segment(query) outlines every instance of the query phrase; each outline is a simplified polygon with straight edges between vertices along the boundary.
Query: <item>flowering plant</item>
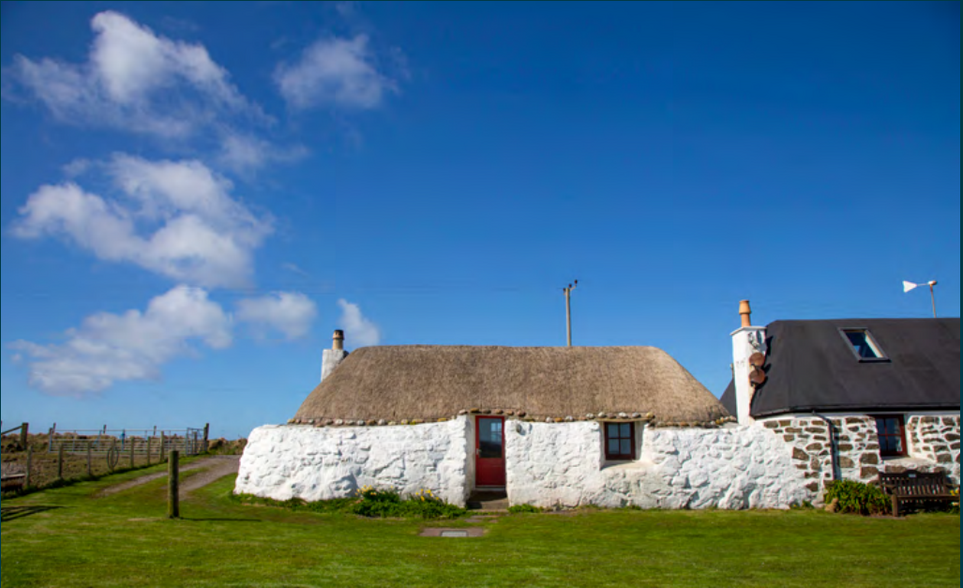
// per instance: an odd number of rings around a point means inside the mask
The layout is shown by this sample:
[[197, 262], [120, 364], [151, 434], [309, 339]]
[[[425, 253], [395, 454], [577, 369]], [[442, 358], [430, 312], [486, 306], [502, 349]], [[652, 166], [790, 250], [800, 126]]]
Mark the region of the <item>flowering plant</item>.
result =
[[434, 502], [441, 503], [444, 502], [433, 494], [432, 490], [423, 488], [414, 494], [414, 498], [423, 502]]

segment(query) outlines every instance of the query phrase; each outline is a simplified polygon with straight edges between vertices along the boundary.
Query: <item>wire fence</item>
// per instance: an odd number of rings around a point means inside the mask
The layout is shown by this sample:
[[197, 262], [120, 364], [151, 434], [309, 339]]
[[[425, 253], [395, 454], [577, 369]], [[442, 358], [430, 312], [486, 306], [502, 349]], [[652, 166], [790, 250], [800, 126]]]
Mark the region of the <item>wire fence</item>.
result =
[[[197, 428], [173, 429], [109, 429], [105, 426], [98, 430], [58, 430], [56, 424], [44, 434], [28, 434], [29, 426], [25, 424], [2, 432], [3, 445], [2, 468], [2, 491], [24, 488], [40, 488], [61, 481], [101, 475], [163, 462], [171, 450], [176, 450], [183, 456], [196, 455], [207, 451], [209, 425]], [[8, 435], [15, 432], [19, 435]]]
[[118, 429], [110, 430], [105, 427], [99, 430], [65, 430], [57, 431], [53, 426], [48, 433], [48, 452], [53, 453], [62, 451], [73, 454], [103, 454], [115, 452], [143, 455], [157, 454], [162, 455], [171, 450], [177, 450], [183, 455], [194, 455], [207, 451], [208, 433], [208, 425], [202, 428], [170, 429], [166, 430], [148, 429]]

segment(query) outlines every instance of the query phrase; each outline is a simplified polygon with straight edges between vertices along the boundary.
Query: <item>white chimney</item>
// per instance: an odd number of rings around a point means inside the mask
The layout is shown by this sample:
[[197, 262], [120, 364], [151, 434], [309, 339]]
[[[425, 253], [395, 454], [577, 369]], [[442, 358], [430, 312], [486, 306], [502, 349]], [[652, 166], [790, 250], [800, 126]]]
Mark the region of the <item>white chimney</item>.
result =
[[738, 423], [744, 425], [754, 422], [750, 414], [750, 409], [755, 387], [750, 381], [750, 377], [753, 367], [750, 363], [750, 357], [755, 353], [767, 354], [766, 337], [766, 327], [751, 326], [751, 310], [748, 300], [741, 300], [738, 312], [741, 316], [741, 327], [735, 331], [731, 333], [733, 348], [733, 379], [736, 403]]
[[344, 334], [342, 330], [335, 330], [333, 334], [333, 339], [332, 348], [323, 350], [321, 378], [322, 381], [335, 369], [346, 356], [347, 352], [343, 348]]

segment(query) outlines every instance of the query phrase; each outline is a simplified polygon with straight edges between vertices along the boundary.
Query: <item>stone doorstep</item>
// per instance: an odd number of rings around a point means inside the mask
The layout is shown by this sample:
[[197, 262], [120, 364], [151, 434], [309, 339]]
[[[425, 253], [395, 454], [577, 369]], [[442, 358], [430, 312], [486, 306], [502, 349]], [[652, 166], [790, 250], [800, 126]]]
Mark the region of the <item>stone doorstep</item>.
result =
[[422, 529], [419, 536], [423, 537], [441, 537], [448, 536], [453, 538], [466, 537], [470, 538], [483, 536], [486, 532], [485, 528], [477, 527], [447, 528], [443, 527], [430, 527]]
[[487, 513], [481, 514], [473, 515], [463, 520], [464, 522], [474, 524], [486, 523], [495, 522], [505, 513]]
[[467, 509], [481, 513], [506, 513], [509, 506], [506, 492], [476, 491], [469, 498], [467, 502]]

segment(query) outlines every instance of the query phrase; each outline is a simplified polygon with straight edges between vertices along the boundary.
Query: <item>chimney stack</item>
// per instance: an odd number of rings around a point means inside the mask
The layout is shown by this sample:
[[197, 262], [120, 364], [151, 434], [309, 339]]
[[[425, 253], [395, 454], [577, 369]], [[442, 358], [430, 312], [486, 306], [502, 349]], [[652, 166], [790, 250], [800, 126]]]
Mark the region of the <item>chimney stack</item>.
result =
[[739, 312], [741, 320], [740, 328], [731, 333], [733, 348], [733, 361], [732, 368], [737, 412], [736, 416], [740, 425], [747, 425], [754, 422], [750, 415], [752, 399], [755, 392], [755, 388], [750, 381], [750, 374], [752, 367], [749, 360], [753, 353], [767, 354], [767, 346], [766, 339], [767, 331], [765, 327], [751, 326], [751, 308], [748, 300], [741, 300], [739, 304]]
[[741, 327], [749, 327], [751, 324], [751, 310], [749, 300], [741, 300], [739, 304], [739, 312], [741, 319]]
[[342, 330], [335, 330], [332, 339], [332, 349], [323, 349], [322, 358], [322, 363], [321, 380], [323, 381], [340, 363], [344, 359], [348, 353], [343, 349], [344, 333]]

